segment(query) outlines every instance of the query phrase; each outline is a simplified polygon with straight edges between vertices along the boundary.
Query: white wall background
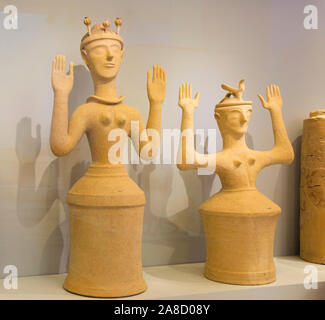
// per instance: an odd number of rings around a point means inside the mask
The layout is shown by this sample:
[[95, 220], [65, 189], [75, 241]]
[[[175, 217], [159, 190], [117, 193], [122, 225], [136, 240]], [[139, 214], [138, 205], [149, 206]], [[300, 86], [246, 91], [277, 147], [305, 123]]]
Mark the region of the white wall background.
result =
[[[190, 80], [195, 90], [201, 90], [200, 107], [196, 112], [195, 127], [207, 129], [217, 128], [213, 116], [214, 105], [225, 95], [220, 86], [224, 81], [235, 86], [242, 77], [247, 78], [245, 98], [255, 102], [247, 139], [249, 146], [264, 150], [272, 147], [273, 137], [269, 114], [260, 105], [256, 94], [265, 92], [266, 85], [275, 83], [280, 86], [284, 100], [284, 118], [290, 139], [296, 151], [296, 160], [291, 166], [273, 166], [262, 171], [257, 180], [258, 189], [282, 207], [283, 212], [278, 220], [275, 244], [275, 255], [292, 255], [298, 253], [299, 239], [299, 151], [303, 120], [311, 111], [321, 107], [325, 97], [323, 76], [325, 69], [325, 2], [320, 0], [146, 0], [40, 1], [32, 0], [8, 1], [0, 0], [0, 10], [10, 3], [18, 7], [18, 30], [5, 30], [2, 26], [4, 15], [0, 13], [0, 84], [2, 111], [0, 119], [0, 274], [6, 264], [17, 265], [20, 275], [48, 274], [66, 271], [69, 250], [68, 213], [65, 196], [72, 184], [85, 172], [90, 157], [86, 139], [82, 140], [77, 149], [64, 158], [57, 159], [48, 148], [53, 96], [50, 81], [51, 61], [59, 52], [75, 62], [75, 84], [70, 99], [70, 113], [92, 93], [92, 85], [89, 74], [82, 62], [79, 52], [80, 39], [86, 31], [83, 21], [83, 16], [89, 16], [97, 23], [120, 16], [123, 21], [121, 33], [125, 41], [126, 52], [119, 76], [118, 93], [127, 97], [125, 102], [138, 108], [146, 121], [148, 113], [148, 104], [146, 94], [146, 70], [154, 64], [161, 64], [167, 71], [167, 94], [163, 109], [163, 128], [180, 128], [181, 112], [177, 104], [179, 83]], [[147, 203], [145, 210], [143, 245], [143, 265], [155, 265], [203, 261], [205, 257], [204, 235], [197, 207], [220, 187], [218, 177], [198, 175], [195, 171], [179, 172], [175, 165], [150, 165], [142, 167], [129, 166], [129, 172], [146, 193]], [[307, 31], [303, 28], [304, 8], [308, 4], [317, 5], [319, 12], [319, 30]], [[217, 149], [222, 148], [219, 132], [217, 138]]]

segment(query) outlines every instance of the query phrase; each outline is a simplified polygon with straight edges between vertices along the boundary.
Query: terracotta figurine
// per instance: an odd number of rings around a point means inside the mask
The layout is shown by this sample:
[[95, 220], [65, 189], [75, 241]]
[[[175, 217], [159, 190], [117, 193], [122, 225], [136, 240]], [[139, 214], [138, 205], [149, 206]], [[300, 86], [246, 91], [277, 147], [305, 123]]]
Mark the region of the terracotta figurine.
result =
[[275, 164], [290, 164], [294, 158], [294, 153], [286, 131], [282, 117], [282, 100], [279, 88], [273, 84], [267, 88], [267, 101], [259, 94], [263, 107], [269, 110], [271, 116], [275, 141], [272, 149], [268, 151], [257, 151], [249, 149], [246, 144], [245, 137], [252, 110], [252, 101], [243, 101], [244, 80], [241, 80], [238, 88], [233, 88], [227, 85], [221, 87], [229, 92], [222, 101], [216, 105], [214, 115], [221, 133], [223, 141], [223, 149], [215, 154], [200, 154], [195, 150], [193, 129], [194, 115], [194, 109], [198, 107], [199, 92], [192, 99], [192, 89], [190, 84], [184, 84], [180, 86], [179, 95], [179, 105], [182, 109], [181, 140], [178, 156], [178, 169], [183, 170], [202, 168], [208, 168], [219, 175], [223, 188], [199, 207], [205, 230], [207, 253], [205, 269], [205, 276], [212, 280], [226, 283], [251, 285], [268, 283], [274, 281], [276, 276], [273, 258], [273, 245], [276, 220], [281, 211], [280, 207], [275, 204], [256, 189], [256, 177], [262, 168]]
[[[52, 84], [54, 92], [54, 101], [50, 142], [53, 153], [58, 156], [64, 156], [74, 149], [83, 134], [87, 135], [92, 157], [92, 163], [83, 177], [73, 185], [67, 196], [69, 207], [70, 243], [70, 257], [68, 274], [63, 287], [71, 292], [83, 295], [99, 297], [117, 297], [134, 295], [146, 291], [146, 284], [143, 278], [141, 257], [142, 225], [145, 200], [144, 192], [129, 177], [121, 159], [121, 152], [115, 150], [118, 139], [113, 134], [121, 132], [132, 138], [134, 144], [140, 155], [145, 147], [152, 143], [148, 130], [152, 129], [160, 134], [161, 118], [161, 106], [165, 97], [166, 73], [162, 67], [156, 65], [148, 73], [147, 89], [150, 105], [150, 110], [146, 129], [143, 123], [140, 113], [137, 109], [123, 103], [124, 97], [118, 96], [116, 89], [116, 78], [123, 56], [123, 40], [119, 34], [119, 30], [122, 23], [119, 17], [115, 22], [118, 31], [111, 31], [109, 20], [90, 28], [91, 18], [85, 18], [84, 22], [89, 30], [82, 39], [80, 47], [82, 57], [90, 72], [94, 85], [94, 95], [89, 97], [86, 103], [78, 107], [68, 120], [68, 98], [73, 85], [73, 62], [69, 63], [69, 74], [65, 70], [65, 56], [57, 55], [53, 62], [52, 77]], [[140, 136], [131, 136], [131, 120], [138, 124]], [[158, 143], [156, 139], [155, 144], [147, 153], [148, 157], [154, 157]], [[123, 135], [118, 137], [123, 143]]]

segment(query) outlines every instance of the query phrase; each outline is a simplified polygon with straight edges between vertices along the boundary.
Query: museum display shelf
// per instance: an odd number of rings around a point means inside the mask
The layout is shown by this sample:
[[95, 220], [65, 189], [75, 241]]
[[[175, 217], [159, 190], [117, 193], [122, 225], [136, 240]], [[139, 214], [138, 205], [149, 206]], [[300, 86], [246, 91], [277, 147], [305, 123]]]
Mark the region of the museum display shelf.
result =
[[[325, 265], [313, 264], [305, 261], [296, 256], [276, 257], [275, 260], [277, 275], [277, 281], [266, 285], [252, 286], [230, 285], [211, 281], [204, 277], [203, 273], [204, 269], [204, 263], [198, 263], [184, 264], [149, 267], [144, 268], [144, 277], [148, 285], [147, 291], [139, 295], [128, 297], [122, 299], [201, 299], [205, 300], [212, 299], [325, 299]], [[53, 275], [49, 275], [26, 277], [22, 277], [18, 279], [18, 290], [5, 290], [2, 284], [0, 287], [0, 300], [17, 299], [65, 299], [69, 300], [82, 299], [95, 299], [72, 294], [66, 291], [62, 287], [66, 274], [57, 274]], [[311, 276], [311, 272], [317, 270], [317, 289], [305, 289], [304, 282], [305, 278]], [[305, 268], [311, 266], [316, 268]]]

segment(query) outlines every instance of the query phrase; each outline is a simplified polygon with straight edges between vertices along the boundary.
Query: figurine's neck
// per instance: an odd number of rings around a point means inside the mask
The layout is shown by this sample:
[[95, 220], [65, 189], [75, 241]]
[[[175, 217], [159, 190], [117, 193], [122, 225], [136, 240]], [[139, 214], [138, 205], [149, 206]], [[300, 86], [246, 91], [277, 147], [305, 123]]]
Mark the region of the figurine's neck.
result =
[[111, 80], [104, 82], [98, 81], [94, 82], [94, 91], [95, 96], [101, 97], [101, 98], [109, 100], [115, 100], [119, 98], [116, 89], [116, 82], [115, 78]]
[[224, 134], [223, 136], [222, 134], [223, 142], [223, 149], [243, 149], [247, 148], [245, 137], [245, 135], [235, 136], [237, 135]]

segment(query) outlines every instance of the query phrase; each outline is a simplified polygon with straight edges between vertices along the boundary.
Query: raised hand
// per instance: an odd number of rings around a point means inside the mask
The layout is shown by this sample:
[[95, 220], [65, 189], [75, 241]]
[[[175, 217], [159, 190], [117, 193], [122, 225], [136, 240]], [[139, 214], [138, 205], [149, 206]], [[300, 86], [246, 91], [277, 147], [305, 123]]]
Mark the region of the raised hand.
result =
[[198, 101], [200, 93], [199, 90], [196, 94], [193, 100], [192, 97], [192, 89], [191, 84], [187, 83], [185, 84], [184, 82], [179, 88], [179, 98], [178, 105], [185, 110], [186, 109], [189, 111], [193, 110], [198, 107]]
[[69, 94], [71, 92], [73, 85], [73, 62], [69, 62], [69, 72], [67, 75], [65, 69], [66, 60], [65, 56], [61, 55], [57, 55], [53, 61], [52, 70], [52, 85], [54, 92], [57, 92]]
[[[151, 104], [162, 104], [164, 100], [166, 91], [166, 72], [162, 67], [158, 65], [154, 65], [153, 68], [153, 76], [151, 70], [148, 70], [147, 75], [147, 87], [148, 97]], [[152, 81], [151, 79], [152, 76]]]
[[272, 85], [267, 87], [267, 103], [261, 95], [258, 95], [264, 108], [265, 108], [271, 111], [274, 110], [281, 109], [282, 105], [283, 104], [279, 87], [275, 85]]

